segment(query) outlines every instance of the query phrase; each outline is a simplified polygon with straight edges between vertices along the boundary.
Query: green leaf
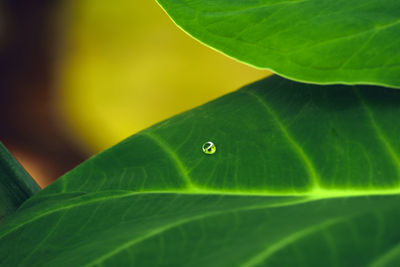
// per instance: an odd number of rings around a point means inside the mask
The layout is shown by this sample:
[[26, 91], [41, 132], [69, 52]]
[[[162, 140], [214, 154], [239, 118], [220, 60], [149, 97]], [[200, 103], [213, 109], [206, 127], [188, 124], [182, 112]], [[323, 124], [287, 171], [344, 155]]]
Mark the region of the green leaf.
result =
[[370, 1], [358, 0], [239, 0], [157, 0], [178, 26], [195, 38], [233, 58], [257, 67], [269, 69], [281, 75], [295, 80], [321, 84], [343, 83], [348, 84], [373, 84], [400, 88], [400, 0], [374, 0]]
[[40, 189], [36, 183], [17, 161], [7, 150], [4, 145], [0, 141], [0, 221], [2, 221], [7, 217], [13, 213], [23, 202], [29, 198], [34, 194], [40, 190]]
[[[400, 217], [400, 138], [400, 126], [397, 122], [400, 117], [400, 91], [370, 86], [320, 86], [297, 83], [276, 76], [272, 76], [200, 107], [174, 117], [137, 134], [87, 161], [26, 202], [13, 217], [0, 227], [0, 263], [5, 266], [236, 266], [254, 266], [259, 264], [277, 266], [396, 266], [400, 263], [400, 228], [398, 224]], [[201, 146], [209, 140], [216, 145], [216, 153], [204, 154]]]

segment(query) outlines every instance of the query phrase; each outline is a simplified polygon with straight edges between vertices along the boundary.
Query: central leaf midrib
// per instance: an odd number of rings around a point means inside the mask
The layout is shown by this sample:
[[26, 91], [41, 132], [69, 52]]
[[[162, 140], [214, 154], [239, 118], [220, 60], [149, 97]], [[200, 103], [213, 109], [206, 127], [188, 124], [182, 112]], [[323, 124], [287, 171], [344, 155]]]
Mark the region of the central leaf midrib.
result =
[[[0, 235], [0, 239], [17, 230], [27, 224], [41, 218], [59, 211], [70, 209], [98, 202], [144, 194], [167, 194], [196, 195], [208, 195], [248, 197], [297, 197], [307, 201], [317, 201], [336, 198], [344, 198], [370, 196], [387, 196], [400, 195], [400, 186], [399, 188], [376, 190], [336, 190], [322, 189], [314, 190], [302, 193], [298, 193], [286, 194], [270, 192], [246, 192], [224, 191], [192, 191], [194, 192], [186, 191], [143, 191], [141, 192], [125, 190], [118, 190], [118, 196], [116, 191], [111, 191], [112, 195], [104, 197], [95, 198], [65, 206], [65, 203], [59, 203], [63, 206], [54, 209], [50, 209], [43, 213], [11, 228], [7, 229], [7, 231]], [[283, 204], [298, 204], [306, 202], [304, 201], [292, 202], [288, 201]], [[280, 205], [274, 204], [270, 204], [269, 207], [276, 207]], [[105, 193], [108, 191], [103, 191], [95, 193]], [[77, 201], [76, 197], [73, 201]], [[88, 197], [85, 195], [81, 197]]]

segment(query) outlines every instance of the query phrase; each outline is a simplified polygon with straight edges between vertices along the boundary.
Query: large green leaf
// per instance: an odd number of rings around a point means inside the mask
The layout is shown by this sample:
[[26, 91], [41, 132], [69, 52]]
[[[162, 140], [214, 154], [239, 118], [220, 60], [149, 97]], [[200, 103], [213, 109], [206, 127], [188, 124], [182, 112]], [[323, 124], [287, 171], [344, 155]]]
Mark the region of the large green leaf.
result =
[[34, 194], [38, 192], [41, 189], [39, 187], [32, 178], [23, 168], [10, 153], [0, 141], [0, 222], [10, 215], [26, 200]]
[[[130, 138], [87, 161], [26, 202], [13, 217], [0, 227], [0, 265], [5, 266], [180, 266], [254, 266], [259, 264], [277, 266], [393, 266], [400, 264], [400, 204], [400, 141], [398, 137], [400, 132], [400, 91], [376, 87], [319, 86], [296, 83], [276, 76], [272, 76], [200, 107], [167, 120]], [[209, 155], [202, 152], [202, 143], [213, 141], [217, 147], [216, 153]]]
[[216, 49], [239, 60], [261, 68], [267, 68], [281, 75], [295, 80], [326, 84], [336, 83], [355, 84], [375, 84], [400, 88], [400, 1], [396, 0], [290, 0], [157, 0], [160, 4], [177, 24], [195, 38]]

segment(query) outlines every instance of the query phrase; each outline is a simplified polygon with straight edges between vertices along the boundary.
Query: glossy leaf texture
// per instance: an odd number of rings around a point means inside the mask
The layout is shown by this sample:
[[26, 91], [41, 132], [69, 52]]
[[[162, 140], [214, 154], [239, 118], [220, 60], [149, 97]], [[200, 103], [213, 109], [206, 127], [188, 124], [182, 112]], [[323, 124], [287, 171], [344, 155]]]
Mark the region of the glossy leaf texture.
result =
[[320, 84], [342, 83], [347, 84], [372, 84], [400, 88], [400, 2], [396, 0], [374, 0], [370, 1], [358, 0], [239, 0], [157, 0], [178, 26], [195, 38], [233, 58], [257, 67], [270, 69], [280, 75], [294, 80]]
[[[85, 162], [27, 201], [11, 219], [0, 227], [0, 264], [4, 266], [262, 266], [397, 266], [400, 262], [400, 204], [400, 141], [398, 137], [400, 132], [400, 91], [370, 86], [321, 86], [298, 83], [272, 76], [195, 109], [176, 116], [137, 134]], [[210, 141], [216, 145], [215, 154], [207, 154], [202, 151], [203, 144]]]
[[0, 222], [2, 221], [16, 211], [19, 206], [25, 201], [40, 190], [39, 187], [33, 179], [24, 169], [0, 141]]

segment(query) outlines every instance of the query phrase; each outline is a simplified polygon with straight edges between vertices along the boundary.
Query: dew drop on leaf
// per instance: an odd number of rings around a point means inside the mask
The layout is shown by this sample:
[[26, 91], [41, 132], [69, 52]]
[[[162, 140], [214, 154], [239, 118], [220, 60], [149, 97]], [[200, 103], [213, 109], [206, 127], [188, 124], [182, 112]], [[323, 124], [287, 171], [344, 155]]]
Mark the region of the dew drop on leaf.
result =
[[204, 143], [202, 147], [202, 151], [206, 154], [214, 154], [216, 151], [216, 147], [214, 143], [212, 142], [208, 142]]

